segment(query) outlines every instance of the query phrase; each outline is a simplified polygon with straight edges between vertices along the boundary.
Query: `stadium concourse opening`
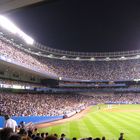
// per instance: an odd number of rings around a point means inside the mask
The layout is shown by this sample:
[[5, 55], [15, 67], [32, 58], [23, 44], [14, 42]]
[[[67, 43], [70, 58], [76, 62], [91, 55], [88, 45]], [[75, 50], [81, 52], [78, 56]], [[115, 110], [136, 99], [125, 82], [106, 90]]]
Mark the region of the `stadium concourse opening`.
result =
[[[37, 42], [13, 24], [13, 23], [3, 16], [0, 16], [0, 128], [0, 140], [22, 140], [26, 138], [33, 140], [51, 140], [80, 139], [93, 140], [117, 139], [122, 140], [125, 138], [128, 140], [139, 140], [140, 136], [139, 130], [140, 108], [140, 56], [140, 50], [119, 52], [113, 53], [109, 52], [105, 53], [82, 53], [59, 50], [44, 46]], [[4, 116], [8, 117], [4, 121]]]

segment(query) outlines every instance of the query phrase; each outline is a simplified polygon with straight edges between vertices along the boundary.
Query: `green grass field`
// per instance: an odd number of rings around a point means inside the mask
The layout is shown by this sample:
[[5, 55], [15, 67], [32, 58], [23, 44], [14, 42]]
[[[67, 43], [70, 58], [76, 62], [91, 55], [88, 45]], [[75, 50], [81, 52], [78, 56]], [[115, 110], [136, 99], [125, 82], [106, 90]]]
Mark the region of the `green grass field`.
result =
[[113, 105], [113, 108], [111, 109], [106, 109], [107, 107], [107, 105], [102, 105], [100, 111], [99, 109], [98, 111], [96, 106], [92, 107], [90, 112], [84, 117], [80, 119], [64, 123], [64, 124], [59, 125], [40, 129], [40, 132], [49, 132], [49, 134], [53, 134], [56, 133], [60, 135], [61, 133], [65, 133], [67, 138], [77, 137], [78, 138], [82, 138], [91, 136], [92, 138], [106, 136], [106, 138], [110, 140], [114, 139], [117, 140], [121, 131], [122, 132], [124, 133], [124, 138], [127, 140], [140, 140], [140, 105]]

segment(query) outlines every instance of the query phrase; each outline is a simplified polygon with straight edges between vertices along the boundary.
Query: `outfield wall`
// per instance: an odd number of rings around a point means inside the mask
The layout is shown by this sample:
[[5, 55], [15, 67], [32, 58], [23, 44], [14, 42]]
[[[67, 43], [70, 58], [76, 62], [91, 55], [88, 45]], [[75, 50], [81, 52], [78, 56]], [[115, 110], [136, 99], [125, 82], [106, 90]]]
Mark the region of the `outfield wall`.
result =
[[[18, 124], [22, 121], [26, 123], [26, 124], [32, 122], [34, 124], [48, 122], [55, 121], [61, 119], [63, 119], [63, 116], [23, 116], [25, 117], [19, 116], [21, 117], [12, 117], [15, 121], [16, 119], [16, 121]], [[4, 117], [0, 116], [0, 128], [3, 128], [4, 126], [4, 121], [5, 123]]]

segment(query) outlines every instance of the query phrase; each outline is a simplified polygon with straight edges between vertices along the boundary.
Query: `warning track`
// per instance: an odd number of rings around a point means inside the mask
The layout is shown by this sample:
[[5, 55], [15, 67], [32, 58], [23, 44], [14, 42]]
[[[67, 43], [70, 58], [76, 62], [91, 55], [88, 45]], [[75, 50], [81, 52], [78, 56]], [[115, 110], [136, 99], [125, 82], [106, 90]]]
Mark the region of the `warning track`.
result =
[[35, 125], [35, 127], [40, 128], [42, 128], [56, 125], [66, 123], [64, 122], [68, 122], [74, 120], [79, 119], [83, 117], [89, 112], [90, 112], [92, 107], [89, 107], [87, 108], [79, 113], [78, 113], [73, 116], [69, 118], [59, 120], [51, 122], [44, 123]]

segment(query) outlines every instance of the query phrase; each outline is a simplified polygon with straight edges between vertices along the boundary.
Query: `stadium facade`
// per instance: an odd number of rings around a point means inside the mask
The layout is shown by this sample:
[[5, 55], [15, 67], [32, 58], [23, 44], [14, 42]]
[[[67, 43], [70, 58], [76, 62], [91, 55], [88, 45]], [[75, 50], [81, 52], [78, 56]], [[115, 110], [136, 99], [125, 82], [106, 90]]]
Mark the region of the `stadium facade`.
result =
[[66, 92], [67, 91], [71, 92], [94, 91], [112, 91], [110, 92], [134, 91], [136, 92], [140, 90], [139, 86], [140, 76], [140, 61], [139, 63], [140, 55], [140, 50], [129, 51], [117, 52], [104, 52], [100, 53], [84, 52], [77, 52], [65, 51], [51, 48], [47, 46], [42, 45], [31, 38], [20, 30], [18, 28], [16, 33], [12, 33], [0, 26], [0, 44], [1, 53], [0, 57], [1, 61], [0, 76], [2, 79], [15, 80], [23, 82], [35, 83], [36, 84], [41, 85], [41, 87], [37, 86], [33, 86], [31, 89], [38, 91]]

